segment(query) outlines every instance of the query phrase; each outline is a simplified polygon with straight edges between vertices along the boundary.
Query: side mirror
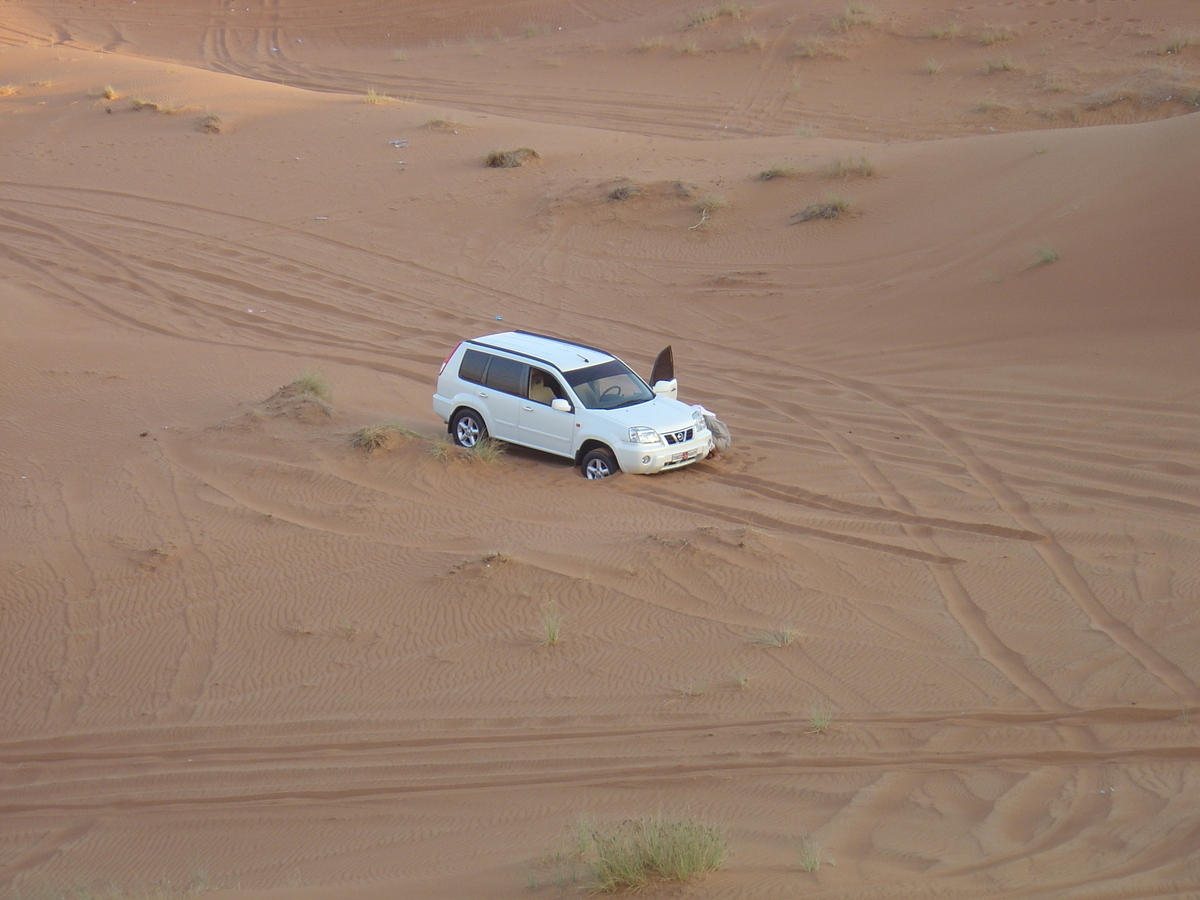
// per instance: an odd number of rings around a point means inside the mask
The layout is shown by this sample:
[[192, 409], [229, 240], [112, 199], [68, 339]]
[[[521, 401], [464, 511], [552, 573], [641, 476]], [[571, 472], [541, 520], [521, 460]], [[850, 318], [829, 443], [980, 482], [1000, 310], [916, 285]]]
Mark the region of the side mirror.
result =
[[550, 404], [552, 409], [563, 412], [568, 412], [571, 410], [571, 406], [568, 400], [561, 398], [554, 398]]
[[653, 390], [656, 395], [661, 395], [666, 396], [672, 399], [677, 399], [677, 380], [673, 378], [672, 379], [655, 382], [653, 386]]

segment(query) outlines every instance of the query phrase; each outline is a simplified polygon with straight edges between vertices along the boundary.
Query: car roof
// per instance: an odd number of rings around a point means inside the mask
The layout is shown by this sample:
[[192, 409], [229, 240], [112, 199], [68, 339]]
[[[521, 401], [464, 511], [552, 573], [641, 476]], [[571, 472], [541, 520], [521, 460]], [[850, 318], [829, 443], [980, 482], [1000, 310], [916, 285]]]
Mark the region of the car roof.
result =
[[564, 372], [582, 368], [614, 359], [612, 355], [596, 348], [530, 332], [511, 331], [473, 338], [470, 343], [507, 351], [548, 363]]

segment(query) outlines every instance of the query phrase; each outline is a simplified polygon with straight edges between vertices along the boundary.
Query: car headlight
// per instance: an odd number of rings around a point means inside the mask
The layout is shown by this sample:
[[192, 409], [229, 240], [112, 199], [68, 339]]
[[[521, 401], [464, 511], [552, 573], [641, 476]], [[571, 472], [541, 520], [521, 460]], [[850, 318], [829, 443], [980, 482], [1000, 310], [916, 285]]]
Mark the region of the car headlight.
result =
[[705, 422], [703, 414], [698, 410], [693, 410], [692, 415], [693, 420], [696, 426], [700, 430], [707, 430], [707, 426]]
[[629, 440], [631, 443], [648, 444], [657, 444], [662, 443], [661, 437], [654, 429], [644, 426], [637, 426], [629, 428]]

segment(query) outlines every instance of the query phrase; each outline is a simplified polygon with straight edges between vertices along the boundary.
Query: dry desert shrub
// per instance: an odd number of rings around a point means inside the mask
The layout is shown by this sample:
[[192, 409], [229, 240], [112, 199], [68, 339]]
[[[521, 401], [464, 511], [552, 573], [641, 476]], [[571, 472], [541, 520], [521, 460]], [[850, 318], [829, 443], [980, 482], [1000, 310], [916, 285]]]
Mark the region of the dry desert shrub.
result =
[[631, 182], [618, 185], [610, 190], [606, 196], [609, 201], [626, 201], [637, 197], [641, 194], [643, 190], [642, 186]]
[[985, 46], [991, 46], [991, 44], [1012, 41], [1016, 36], [1015, 30], [1007, 26], [999, 26], [984, 24], [975, 35], [975, 40], [979, 43]]
[[689, 55], [701, 52], [699, 46], [695, 40], [690, 39], [679, 43], [675, 47], [676, 54]]
[[1156, 53], [1161, 56], [1179, 54], [1197, 42], [1196, 36], [1190, 34], [1176, 33], [1169, 38], [1166, 44], [1159, 48]]
[[996, 72], [1004, 72], [1013, 71], [1015, 66], [1010, 56], [1004, 56], [991, 60], [987, 61], [985, 65], [984, 74], [990, 74]]
[[761, 50], [765, 47], [765, 42], [761, 35], [754, 31], [746, 31], [741, 36], [737, 42], [733, 45], [732, 49], [751, 50]]
[[442, 436], [431, 444], [430, 449], [430, 454], [438, 461], [443, 463], [452, 461], [456, 459], [458, 448], [447, 436]]
[[212, 113], [198, 116], [196, 122], [199, 130], [211, 134], [218, 134], [222, 132], [222, 127], [220, 117]]
[[696, 211], [702, 213], [711, 213], [718, 210], [727, 208], [729, 204], [727, 200], [723, 195], [713, 192], [705, 194], [693, 201], [692, 208]]
[[842, 11], [831, 20], [831, 26], [835, 32], [841, 33], [860, 26], [873, 26], [877, 20], [877, 15], [874, 10], [859, 3], [852, 2], [846, 5]]
[[795, 224], [818, 219], [836, 219], [850, 210], [851, 205], [849, 200], [839, 195], [828, 195], [807, 206], [792, 216], [788, 224]]
[[986, 98], [977, 102], [972, 108], [973, 112], [986, 115], [1003, 113], [1011, 111], [1011, 107], [1004, 103], [995, 99], [990, 98]]
[[369, 87], [364, 95], [363, 102], [369, 105], [381, 105], [389, 102], [393, 102], [395, 98], [379, 92], [373, 87]]
[[426, 122], [424, 127], [431, 130], [450, 131], [456, 132], [457, 129], [465, 127], [465, 123], [451, 116], [445, 116], [432, 119]]
[[937, 24], [930, 26], [927, 32], [928, 37], [935, 40], [955, 39], [959, 34], [961, 29], [958, 23], [953, 22], [948, 24]]
[[931, 58], [926, 60], [923, 71], [927, 74], [938, 74], [941, 70], [942, 64], [936, 60]]
[[793, 177], [798, 174], [798, 170], [794, 167], [782, 162], [776, 162], [771, 164], [765, 169], [761, 171], [754, 177], [760, 181], [769, 181], [780, 178], [788, 178]]
[[798, 41], [792, 53], [793, 58], [812, 59], [820, 58], [837, 59], [847, 59], [847, 54], [840, 46], [836, 46], [819, 37]]
[[826, 172], [827, 177], [847, 179], [854, 177], [872, 177], [875, 173], [875, 168], [863, 155], [856, 160], [852, 157], [837, 160], [830, 164]]
[[665, 39], [659, 35], [655, 37], [642, 39], [635, 44], [633, 49], [638, 52], [646, 52], [659, 49], [665, 46]]
[[12, 96], [18, 91], [12, 84], [5, 84], [0, 86], [0, 97], [5, 96]]
[[539, 159], [540, 155], [534, 150], [527, 147], [508, 150], [495, 150], [489, 153], [486, 159], [486, 166], [494, 168], [514, 168], [523, 166], [529, 161]]
[[749, 11], [750, 7], [735, 3], [724, 3], [719, 5], [695, 10], [688, 15], [687, 27], [699, 27], [723, 17], [739, 20], [745, 13]]

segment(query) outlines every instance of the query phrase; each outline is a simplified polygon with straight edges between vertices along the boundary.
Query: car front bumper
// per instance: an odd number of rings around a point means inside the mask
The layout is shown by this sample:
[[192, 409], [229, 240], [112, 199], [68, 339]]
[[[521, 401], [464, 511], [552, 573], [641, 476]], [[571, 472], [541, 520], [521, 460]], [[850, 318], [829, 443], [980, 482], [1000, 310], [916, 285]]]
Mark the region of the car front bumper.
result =
[[691, 441], [679, 444], [663, 444], [649, 445], [628, 443], [615, 448], [618, 463], [622, 471], [631, 474], [655, 474], [665, 470], [683, 468], [705, 458], [713, 446], [711, 433], [707, 430], [699, 432]]

